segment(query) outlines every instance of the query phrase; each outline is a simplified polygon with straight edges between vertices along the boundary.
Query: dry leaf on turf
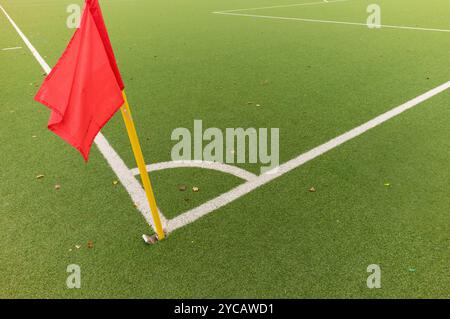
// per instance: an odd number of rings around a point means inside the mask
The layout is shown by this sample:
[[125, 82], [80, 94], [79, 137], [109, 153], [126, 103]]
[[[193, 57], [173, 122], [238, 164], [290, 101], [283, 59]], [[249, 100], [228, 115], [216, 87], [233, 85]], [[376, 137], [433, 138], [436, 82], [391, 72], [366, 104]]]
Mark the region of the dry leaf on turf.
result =
[[118, 183], [118, 181], [116, 180], [112, 182], [113, 185], [117, 185]]
[[195, 187], [192, 187], [193, 192], [198, 192], [199, 190], [199, 188], [194, 186]]
[[36, 178], [36, 179], [40, 179], [44, 178], [44, 175], [40, 174], [41, 175], [37, 175]]
[[93, 249], [94, 245], [93, 241], [89, 240], [87, 244], [87, 247], [91, 249], [92, 247]]
[[61, 186], [58, 184], [57, 183], [54, 187], [55, 190], [60, 190]]
[[186, 191], [187, 188], [186, 185], [179, 185], [178, 187], [179, 191]]
[[316, 191], [315, 187], [311, 187], [309, 190], [309, 192], [316, 192]]

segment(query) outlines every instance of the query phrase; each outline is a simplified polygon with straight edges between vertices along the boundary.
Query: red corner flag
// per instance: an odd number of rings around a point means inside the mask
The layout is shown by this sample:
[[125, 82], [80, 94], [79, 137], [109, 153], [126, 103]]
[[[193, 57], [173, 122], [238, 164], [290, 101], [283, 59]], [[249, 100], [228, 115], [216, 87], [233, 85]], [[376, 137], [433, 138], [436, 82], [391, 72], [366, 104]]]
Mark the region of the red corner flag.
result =
[[101, 129], [124, 103], [122, 92], [124, 86], [114, 55], [104, 22], [98, 0], [86, 0], [85, 6], [79, 29], [77, 29], [64, 53], [44, 82], [34, 99], [48, 107], [52, 110], [48, 124], [48, 128], [67, 142], [80, 151], [86, 161], [88, 160], [89, 152], [94, 139]]

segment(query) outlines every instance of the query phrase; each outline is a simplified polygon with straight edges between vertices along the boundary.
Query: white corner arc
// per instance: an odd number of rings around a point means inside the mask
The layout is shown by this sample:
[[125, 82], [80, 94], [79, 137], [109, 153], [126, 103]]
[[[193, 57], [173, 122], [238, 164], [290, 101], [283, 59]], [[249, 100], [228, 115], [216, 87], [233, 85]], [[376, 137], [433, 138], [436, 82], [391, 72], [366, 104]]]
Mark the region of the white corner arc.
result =
[[[257, 175], [250, 172], [239, 167], [217, 162], [206, 161], [190, 160], [182, 160], [178, 161], [173, 161], [163, 162], [152, 164], [147, 165], [147, 172], [156, 171], [168, 169], [181, 168], [199, 168], [219, 171], [224, 173], [228, 173], [246, 181], [251, 181], [257, 178]], [[134, 176], [139, 175], [139, 171], [136, 167], [130, 170]]]

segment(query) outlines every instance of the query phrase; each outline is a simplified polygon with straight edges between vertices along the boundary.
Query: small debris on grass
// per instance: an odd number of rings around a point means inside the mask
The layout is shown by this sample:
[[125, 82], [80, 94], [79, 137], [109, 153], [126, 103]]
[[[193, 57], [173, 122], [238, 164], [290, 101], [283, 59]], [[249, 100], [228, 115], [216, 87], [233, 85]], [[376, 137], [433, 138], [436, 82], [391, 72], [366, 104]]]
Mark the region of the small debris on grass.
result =
[[80, 249], [81, 247], [81, 245], [75, 245], [76, 250], [77, 249]]
[[87, 243], [87, 247], [90, 249], [92, 249], [94, 246], [94, 244], [92, 240], [89, 240]]
[[55, 191], [56, 190], [60, 190], [61, 189], [61, 185], [57, 184], [54, 186]]
[[41, 175], [37, 175], [36, 178], [36, 179], [40, 179], [44, 178], [44, 175], [40, 174]]
[[256, 107], [260, 107], [261, 105], [260, 104], [256, 104]]
[[407, 270], [410, 272], [416, 272], [416, 268], [412, 267], [411, 267]]
[[247, 102], [248, 105], [252, 105], [254, 103], [252, 102]]
[[32, 135], [32, 138], [37, 138], [37, 136], [36, 135]]
[[112, 183], [114, 186], [118, 184], [118, 181], [116, 180], [115, 179]]
[[192, 191], [195, 192], [199, 192], [199, 188], [194, 186], [193, 188], [192, 186]]
[[392, 185], [388, 182], [385, 182], [384, 185], [385, 187], [389, 187]]
[[148, 236], [150, 235], [143, 234], [142, 237], [145, 243], [151, 245], [149, 244], [153, 244], [157, 243], [158, 240], [156, 235]]
[[182, 184], [178, 186], [179, 191], [186, 191], [187, 187], [186, 185]]
[[133, 206], [136, 208], [138, 208], [138, 205], [135, 203], [133, 203]]
[[316, 191], [315, 187], [311, 187], [309, 190], [309, 192], [316, 192]]

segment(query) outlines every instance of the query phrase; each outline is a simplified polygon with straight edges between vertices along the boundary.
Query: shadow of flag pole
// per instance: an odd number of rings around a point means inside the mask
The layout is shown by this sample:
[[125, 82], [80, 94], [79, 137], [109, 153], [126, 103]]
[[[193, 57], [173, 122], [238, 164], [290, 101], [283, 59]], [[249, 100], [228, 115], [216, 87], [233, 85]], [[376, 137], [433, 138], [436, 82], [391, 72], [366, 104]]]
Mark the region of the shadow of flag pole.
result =
[[124, 102], [123, 106], [121, 107], [121, 111], [125, 124], [136, 162], [138, 167], [146, 195], [150, 208], [158, 240], [161, 240], [165, 238], [165, 235], [162, 226], [157, 206], [149, 175], [147, 171], [146, 166], [142, 152], [140, 144], [130, 109], [125, 92], [126, 91], [122, 91]]

